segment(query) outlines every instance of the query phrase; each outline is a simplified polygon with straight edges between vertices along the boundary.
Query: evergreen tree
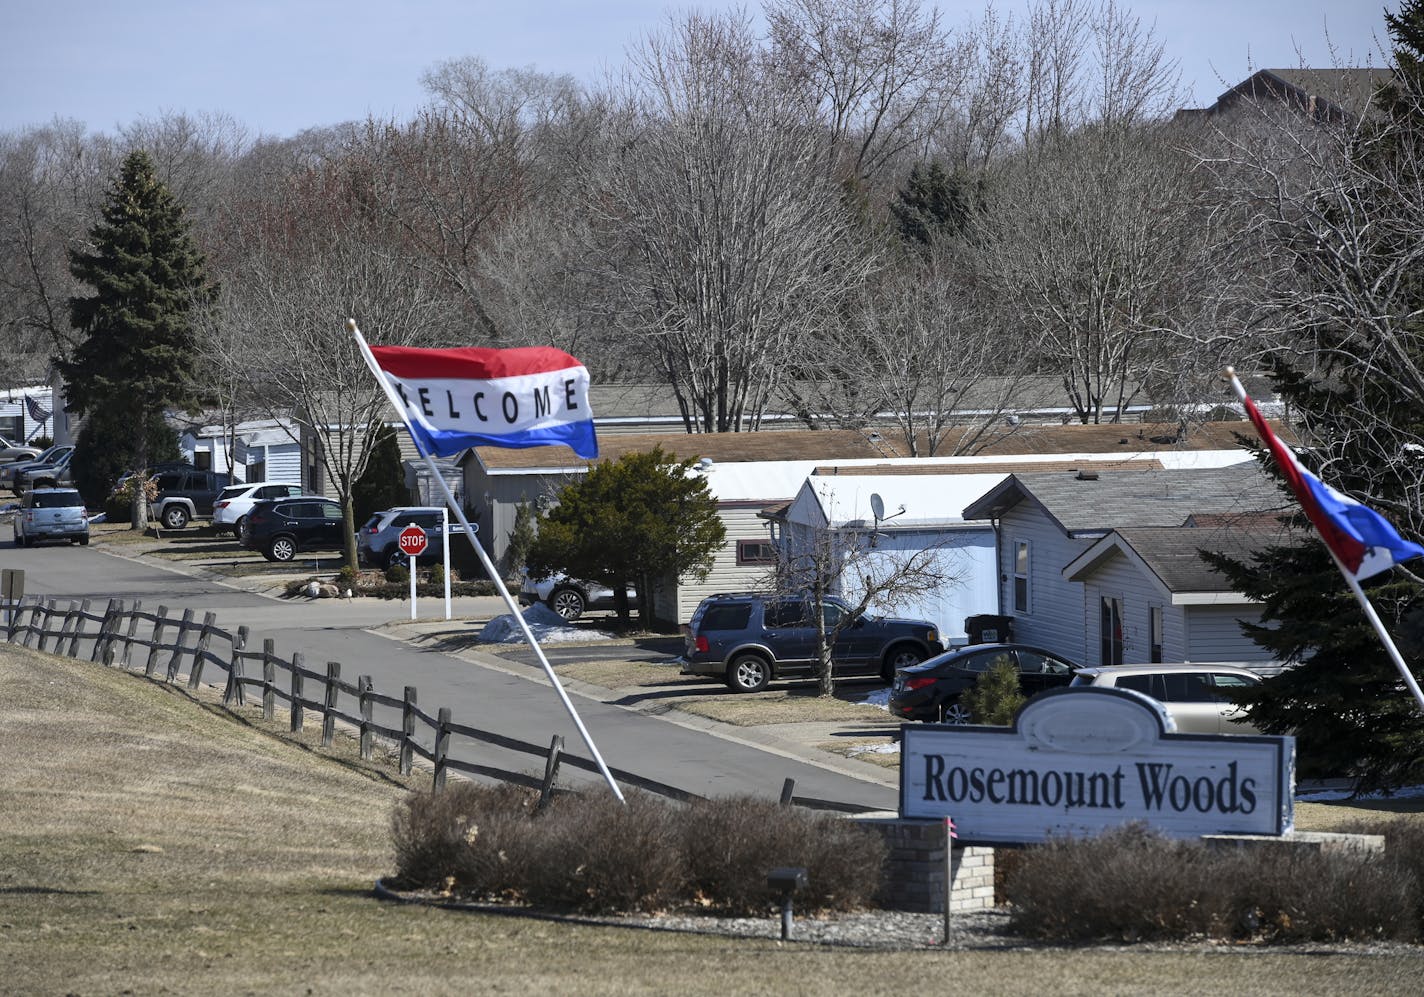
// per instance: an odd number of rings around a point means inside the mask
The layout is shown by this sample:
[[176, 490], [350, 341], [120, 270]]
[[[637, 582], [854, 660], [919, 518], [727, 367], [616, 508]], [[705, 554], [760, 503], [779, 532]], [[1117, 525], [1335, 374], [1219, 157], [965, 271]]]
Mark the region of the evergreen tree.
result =
[[[1357, 775], [1361, 791], [1393, 787], [1424, 778], [1424, 720], [1387, 654], [1302, 514], [1295, 520], [1306, 543], [1268, 548], [1249, 561], [1203, 553], [1239, 590], [1263, 603], [1262, 625], [1245, 627], [1255, 641], [1292, 666], [1241, 697], [1255, 725], [1268, 732], [1297, 735], [1299, 771], [1308, 776]], [[1376, 280], [1374, 272], [1396, 248], [1387, 242], [1350, 247], [1361, 266], [1341, 269], [1342, 247], [1323, 239], [1296, 252], [1310, 283], [1327, 303], [1310, 330], [1316, 350], [1306, 355], [1278, 353], [1269, 369], [1276, 390], [1311, 433], [1314, 450], [1304, 459], [1340, 490], [1358, 497], [1389, 517], [1410, 539], [1420, 539], [1424, 518], [1413, 454], [1424, 437], [1424, 409], [1409, 378], [1381, 374], [1378, 358], [1364, 359], [1372, 344], [1362, 329], [1385, 329], [1395, 371], [1424, 363], [1424, 277], [1397, 284], [1387, 313], [1359, 322], [1327, 304], [1355, 296], [1354, 282]], [[1385, 235], [1419, 209], [1408, 200], [1419, 182], [1417, 154], [1424, 142], [1424, 1], [1406, 0], [1397, 15], [1385, 15], [1395, 46], [1395, 78], [1375, 96], [1376, 117], [1362, 128], [1353, 147], [1352, 184], [1315, 206], [1321, 213], [1368, 212], [1371, 230]], [[1365, 591], [1408, 662], [1424, 661], [1424, 591], [1408, 565], [1366, 581]]]
[[619, 618], [626, 624], [629, 614], [625, 589], [632, 582], [638, 594], [640, 619], [651, 620], [653, 591], [658, 584], [688, 572], [705, 578], [726, 534], [705, 480], [694, 471], [695, 460], [678, 461], [659, 447], [649, 452], [627, 454], [618, 460], [597, 463], [583, 479], [565, 487], [559, 494], [559, 504], [544, 518], [528, 555], [528, 568], [536, 578], [563, 571], [570, 576], [604, 584], [615, 593]]
[[[90, 508], [100, 508], [120, 476], [140, 466], [136, 461], [133, 426], [108, 408], [95, 410], [84, 423], [75, 440], [75, 453], [73, 461], [75, 485]], [[148, 414], [147, 440], [152, 463], [181, 459], [177, 434], [159, 411]], [[131, 509], [126, 507], [124, 515], [131, 514]]]
[[[193, 247], [182, 208], [157, 176], [148, 154], [139, 150], [127, 156], [102, 208], [101, 220], [90, 232], [90, 246], [70, 252], [70, 273], [94, 293], [70, 299], [71, 322], [84, 336], [71, 361], [60, 364], [67, 383], [68, 409], [84, 416], [103, 411], [105, 419], [130, 428], [133, 458], [141, 470], [153, 461], [148, 429], [153, 416], [169, 406], [192, 410], [198, 406], [197, 343], [190, 314], [211, 296], [201, 255]], [[146, 526], [146, 504], [135, 501], [132, 522], [136, 529]]]
[[352, 494], [353, 521], [358, 527], [377, 511], [409, 504], [409, 492], [405, 484], [405, 472], [401, 458], [397, 432], [386, 426], [379, 432], [364, 472], [353, 485]]
[[902, 239], [908, 244], [926, 248], [936, 237], [946, 234], [956, 235], [963, 232], [982, 199], [982, 184], [962, 171], [947, 172], [937, 161], [926, 166], [913, 165], [906, 187], [899, 191], [890, 207]]

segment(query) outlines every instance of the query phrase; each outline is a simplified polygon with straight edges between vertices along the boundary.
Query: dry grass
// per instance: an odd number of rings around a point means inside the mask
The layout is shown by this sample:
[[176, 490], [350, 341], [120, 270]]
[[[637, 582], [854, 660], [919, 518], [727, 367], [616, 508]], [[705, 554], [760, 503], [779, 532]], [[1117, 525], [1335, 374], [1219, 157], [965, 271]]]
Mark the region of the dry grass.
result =
[[131, 675], [0, 645], [0, 739], [9, 755], [0, 773], [0, 991], [19, 994], [118, 993], [513, 994], [905, 994], [948, 979], [961, 991], [1011, 994], [1190, 993], [1396, 994], [1416, 991], [1424, 968], [1419, 951], [1283, 953], [1231, 947], [1175, 951], [1064, 949], [953, 952], [879, 952], [778, 944], [773, 940], [738, 940], [381, 904], [370, 897], [372, 881], [393, 871], [387, 821], [404, 788], [384, 766], [363, 763], [341, 742], [329, 758], [309, 744], [292, 744], [257, 724]]

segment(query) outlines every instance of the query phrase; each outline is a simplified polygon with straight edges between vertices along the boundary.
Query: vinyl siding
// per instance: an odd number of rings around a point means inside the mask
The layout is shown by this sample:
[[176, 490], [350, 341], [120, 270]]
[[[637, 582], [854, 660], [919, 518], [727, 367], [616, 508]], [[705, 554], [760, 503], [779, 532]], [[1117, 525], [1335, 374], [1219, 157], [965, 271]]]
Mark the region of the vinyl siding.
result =
[[[1096, 621], [1090, 646], [1088, 639], [1084, 610], [1083, 585], [1062, 579], [1061, 569], [1091, 545], [1091, 541], [1070, 539], [1030, 503], [1022, 502], [1007, 512], [1000, 523], [998, 557], [1002, 613], [1013, 617], [1014, 640], [1057, 651], [1075, 661], [1086, 663], [1090, 658], [1087, 650], [1092, 646], [1091, 661], [1097, 658]], [[1030, 545], [1030, 596], [1028, 613], [1017, 613], [1013, 607], [1013, 559], [1016, 542], [1027, 540]]]
[[[1116, 597], [1122, 599], [1124, 636], [1123, 663], [1146, 663], [1151, 661], [1150, 608], [1155, 605], [1163, 609], [1163, 630], [1162, 661], [1167, 662], [1188, 660], [1185, 633], [1185, 607], [1171, 605], [1156, 580], [1145, 576], [1130, 560], [1115, 553], [1082, 584], [1083, 602], [1084, 656], [1081, 663], [1091, 666], [1101, 664], [1101, 598]], [[1076, 583], [1060, 581], [1065, 586]]]
[[1252, 604], [1231, 606], [1205, 606], [1187, 607], [1187, 653], [1182, 660], [1200, 661], [1269, 662], [1273, 660], [1270, 654], [1243, 634], [1237, 621], [1241, 619], [1257, 620], [1260, 609]]
[[741, 566], [736, 563], [737, 541], [747, 539], [770, 540], [769, 524], [756, 516], [763, 504], [728, 504], [717, 507], [726, 532], [726, 540], [716, 554], [713, 567], [706, 579], [701, 581], [688, 577], [680, 579], [670, 605], [660, 606], [658, 615], [662, 616], [669, 607], [674, 611], [672, 622], [683, 624], [689, 622], [698, 604], [707, 596], [719, 593], [766, 589], [770, 586], [774, 565], [755, 565]]

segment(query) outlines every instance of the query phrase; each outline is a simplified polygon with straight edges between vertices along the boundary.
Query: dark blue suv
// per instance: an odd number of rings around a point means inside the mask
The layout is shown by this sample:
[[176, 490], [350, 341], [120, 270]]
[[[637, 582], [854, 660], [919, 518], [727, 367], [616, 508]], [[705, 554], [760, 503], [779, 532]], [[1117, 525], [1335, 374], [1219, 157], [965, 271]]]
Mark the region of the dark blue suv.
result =
[[[743, 593], [714, 595], [704, 600], [694, 613], [687, 634], [682, 673], [721, 677], [734, 692], [760, 692], [771, 679], [815, 676], [817, 665], [817, 631], [814, 600], [806, 596]], [[837, 677], [864, 675], [890, 680], [898, 669], [909, 667], [944, 650], [933, 622], [878, 617], [865, 613], [845, 622], [832, 647], [832, 669]], [[843, 621], [852, 610], [839, 599], [827, 598], [822, 603], [827, 631]]]

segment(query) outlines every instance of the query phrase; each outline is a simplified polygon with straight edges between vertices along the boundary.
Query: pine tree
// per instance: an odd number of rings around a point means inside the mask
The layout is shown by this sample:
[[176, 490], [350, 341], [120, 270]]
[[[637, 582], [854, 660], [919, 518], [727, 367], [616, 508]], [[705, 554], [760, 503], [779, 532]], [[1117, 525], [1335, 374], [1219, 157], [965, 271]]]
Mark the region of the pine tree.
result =
[[[148, 154], [136, 150], [125, 159], [90, 236], [91, 246], [70, 252], [70, 273], [94, 293], [70, 299], [71, 322], [84, 336], [71, 361], [60, 364], [67, 383], [68, 409], [83, 415], [102, 411], [107, 419], [131, 426], [134, 458], [140, 471], [152, 461], [147, 428], [153, 416], [169, 406], [191, 410], [198, 406], [197, 343], [190, 314], [213, 293], [204, 276], [204, 261], [192, 244], [182, 208], [157, 176]], [[132, 521], [135, 528], [146, 527], [146, 505], [135, 501]]]
[[[1246, 627], [1255, 641], [1292, 666], [1241, 697], [1256, 725], [1269, 733], [1296, 734], [1300, 774], [1310, 776], [1358, 775], [1360, 791], [1398, 786], [1424, 777], [1424, 718], [1325, 550], [1301, 514], [1296, 521], [1308, 543], [1267, 549], [1250, 561], [1203, 555], [1230, 579], [1234, 588], [1262, 602], [1262, 625]], [[1377, 359], [1366, 363], [1360, 351], [1371, 347], [1360, 331], [1371, 325], [1326, 307], [1310, 331], [1317, 350], [1309, 355], [1276, 354], [1269, 371], [1278, 394], [1310, 430], [1315, 449], [1304, 459], [1336, 487], [1369, 503], [1418, 540], [1422, 514], [1415, 461], [1407, 459], [1424, 439], [1424, 410], [1408, 377], [1380, 376]], [[1387, 233], [1418, 208], [1408, 202], [1408, 191], [1417, 189], [1417, 154], [1424, 136], [1424, 1], [1408, 0], [1386, 21], [1395, 44], [1395, 75], [1375, 97], [1376, 116], [1357, 135], [1347, 202], [1324, 200], [1314, 207], [1321, 212], [1369, 212], [1369, 231]], [[1411, 571], [1398, 569], [1365, 582], [1366, 592], [1408, 662], [1424, 661], [1424, 592]], [[1323, 239], [1297, 256], [1310, 282], [1327, 302], [1350, 299], [1352, 281], [1372, 281], [1371, 266], [1396, 249], [1388, 241], [1365, 246], [1358, 269], [1336, 267], [1342, 248]], [[1424, 278], [1396, 286], [1388, 314], [1370, 319], [1388, 330], [1396, 368], [1424, 363]]]
[[378, 511], [409, 504], [409, 492], [405, 484], [405, 474], [396, 431], [387, 427], [379, 432], [364, 473], [355, 483], [352, 490], [353, 522], [358, 525]]
[[972, 214], [982, 202], [982, 184], [961, 171], [948, 172], [936, 161], [927, 166], [913, 165], [906, 187], [898, 192], [889, 209], [896, 220], [900, 236], [906, 243], [920, 248], [927, 247], [938, 236], [946, 234], [955, 235], [963, 232]]

